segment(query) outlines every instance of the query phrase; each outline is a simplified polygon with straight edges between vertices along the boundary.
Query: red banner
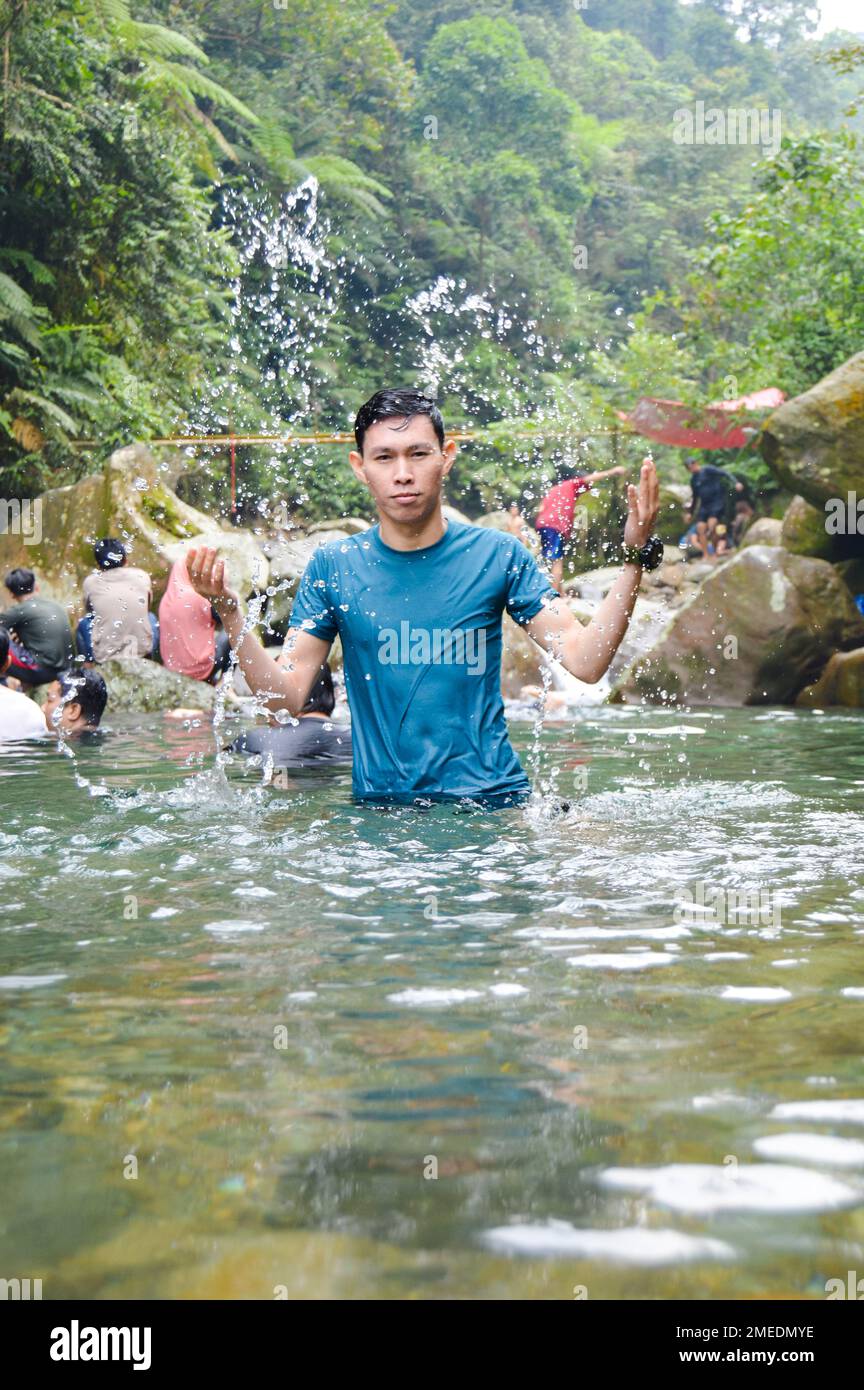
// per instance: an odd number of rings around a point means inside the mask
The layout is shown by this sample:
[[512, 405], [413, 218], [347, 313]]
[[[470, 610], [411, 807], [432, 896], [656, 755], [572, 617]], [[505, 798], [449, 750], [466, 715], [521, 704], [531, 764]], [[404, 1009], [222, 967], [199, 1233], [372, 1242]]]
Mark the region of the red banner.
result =
[[704, 407], [692, 407], [679, 402], [653, 398], [641, 398], [631, 412], [620, 414], [636, 433], [666, 444], [689, 449], [717, 449], [742, 448], [758, 433], [762, 416], [784, 402], [785, 394], [778, 388], [768, 388], [737, 400], [717, 402]]

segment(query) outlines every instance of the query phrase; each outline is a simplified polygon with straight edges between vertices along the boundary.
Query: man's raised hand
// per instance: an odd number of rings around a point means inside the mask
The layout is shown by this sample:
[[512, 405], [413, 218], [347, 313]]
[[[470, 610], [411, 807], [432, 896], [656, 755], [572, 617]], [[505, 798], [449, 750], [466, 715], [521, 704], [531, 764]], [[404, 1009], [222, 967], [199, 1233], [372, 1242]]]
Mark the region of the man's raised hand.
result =
[[652, 532], [659, 510], [659, 486], [654, 463], [650, 456], [643, 459], [638, 487], [630, 483], [627, 490], [628, 512], [624, 534], [624, 541], [626, 545], [642, 549]]
[[226, 561], [218, 555], [216, 548], [205, 546], [190, 548], [186, 556], [186, 566], [190, 581], [196, 592], [203, 597], [210, 599], [217, 608], [225, 607], [229, 608], [238, 606], [239, 601], [237, 595], [229, 588]]

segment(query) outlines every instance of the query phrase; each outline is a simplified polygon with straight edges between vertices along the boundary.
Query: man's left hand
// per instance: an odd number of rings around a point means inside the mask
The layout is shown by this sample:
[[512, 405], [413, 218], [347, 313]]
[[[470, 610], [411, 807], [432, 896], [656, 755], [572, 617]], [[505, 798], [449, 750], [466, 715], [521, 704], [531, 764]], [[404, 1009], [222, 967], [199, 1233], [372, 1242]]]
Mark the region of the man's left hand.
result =
[[624, 545], [642, 549], [652, 533], [659, 510], [659, 485], [653, 460], [649, 456], [643, 460], [638, 487], [630, 483], [627, 490], [628, 512], [624, 533]]

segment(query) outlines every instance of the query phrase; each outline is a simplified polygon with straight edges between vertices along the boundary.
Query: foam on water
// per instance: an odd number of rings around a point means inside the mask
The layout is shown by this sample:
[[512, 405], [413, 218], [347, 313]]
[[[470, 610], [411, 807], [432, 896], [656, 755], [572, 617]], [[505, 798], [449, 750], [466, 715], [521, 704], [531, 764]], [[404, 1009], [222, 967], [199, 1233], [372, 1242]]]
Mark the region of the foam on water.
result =
[[816, 1134], [791, 1132], [761, 1137], [755, 1140], [753, 1146], [755, 1152], [764, 1158], [819, 1163], [836, 1167], [864, 1167], [864, 1143], [854, 1140]]
[[618, 1264], [652, 1267], [712, 1260], [731, 1260], [735, 1254], [734, 1249], [722, 1241], [689, 1235], [675, 1230], [635, 1227], [612, 1230], [578, 1229], [558, 1220], [546, 1223], [506, 1226], [491, 1229], [483, 1234], [482, 1242], [494, 1251], [536, 1258], [563, 1258], [593, 1260]]
[[722, 1167], [694, 1164], [674, 1164], [657, 1169], [611, 1168], [600, 1174], [599, 1180], [602, 1186], [643, 1194], [659, 1206], [696, 1215], [706, 1215], [719, 1212], [773, 1212], [782, 1213], [831, 1211], [860, 1204], [864, 1199], [864, 1190], [857, 1190], [834, 1179], [807, 1169], [769, 1163], [753, 1165], [735, 1163]]
[[864, 1124], [864, 1099], [836, 1099], [838, 1100], [789, 1102], [775, 1105], [768, 1118], [788, 1120], [800, 1120], [816, 1122], [855, 1124]]

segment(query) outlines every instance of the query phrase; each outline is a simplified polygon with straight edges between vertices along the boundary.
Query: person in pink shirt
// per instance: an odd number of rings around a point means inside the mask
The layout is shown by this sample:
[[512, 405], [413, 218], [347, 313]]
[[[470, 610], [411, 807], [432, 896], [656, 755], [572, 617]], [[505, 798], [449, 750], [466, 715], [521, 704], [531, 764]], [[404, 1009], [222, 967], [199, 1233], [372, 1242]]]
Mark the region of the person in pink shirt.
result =
[[227, 635], [221, 627], [217, 630], [216, 619], [210, 602], [198, 595], [190, 582], [184, 555], [173, 564], [165, 594], [159, 606], [160, 650], [162, 662], [166, 668], [194, 679], [214, 683], [230, 664], [230, 645]]
[[535, 526], [541, 541], [541, 558], [551, 569], [552, 583], [557, 591], [562, 593], [564, 554], [564, 549], [572, 534], [574, 522], [576, 499], [580, 494], [589, 490], [592, 484], [612, 476], [623, 476], [627, 470], [622, 466], [617, 466], [607, 470], [583, 474], [564, 480], [553, 486], [543, 499], [535, 520]]

